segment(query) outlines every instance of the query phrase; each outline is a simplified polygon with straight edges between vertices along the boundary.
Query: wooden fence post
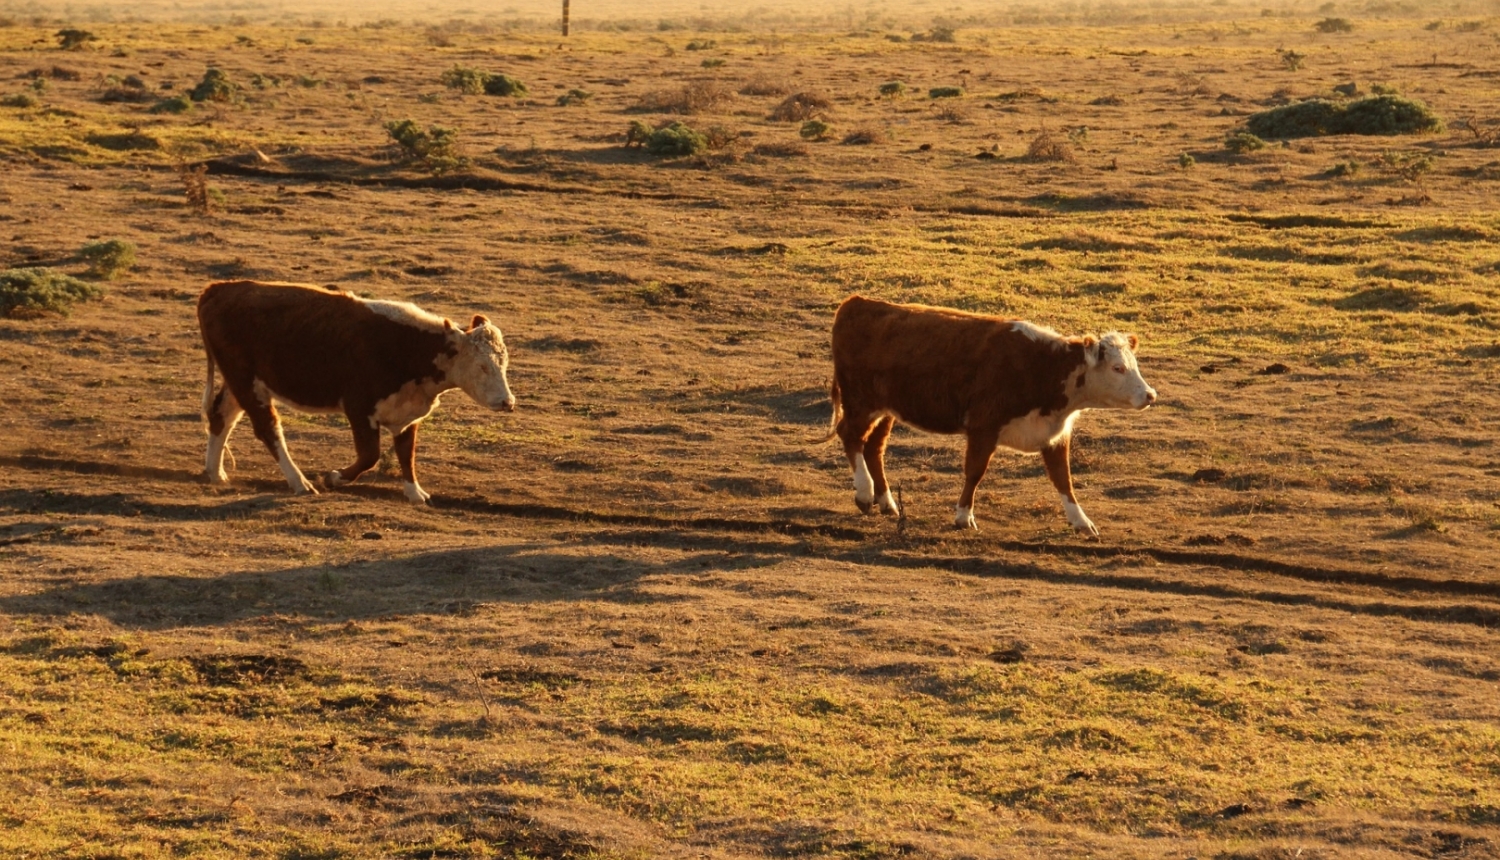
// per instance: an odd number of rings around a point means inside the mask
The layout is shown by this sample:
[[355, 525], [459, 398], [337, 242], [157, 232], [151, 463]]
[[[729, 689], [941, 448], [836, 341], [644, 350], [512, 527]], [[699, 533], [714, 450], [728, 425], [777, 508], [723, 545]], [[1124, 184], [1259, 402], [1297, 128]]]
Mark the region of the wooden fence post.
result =
[[570, 15], [570, 0], [562, 0], [562, 34], [565, 38], [569, 35], [570, 25], [569, 19]]

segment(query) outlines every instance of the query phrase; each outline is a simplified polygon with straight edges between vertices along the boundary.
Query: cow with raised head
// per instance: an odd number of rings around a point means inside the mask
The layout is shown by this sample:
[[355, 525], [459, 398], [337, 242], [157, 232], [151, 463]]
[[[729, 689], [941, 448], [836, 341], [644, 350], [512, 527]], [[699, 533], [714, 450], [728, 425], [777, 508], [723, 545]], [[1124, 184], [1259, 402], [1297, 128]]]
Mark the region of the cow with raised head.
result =
[[[212, 283], [199, 295], [198, 315], [208, 363], [203, 405], [209, 436], [204, 470], [211, 484], [227, 482], [223, 461], [228, 437], [242, 416], [248, 415], [255, 433], [275, 457], [292, 490], [297, 494], [318, 492], [289, 456], [277, 412], [278, 403], [306, 412], [343, 414], [349, 419], [357, 454], [354, 464], [326, 475], [329, 486], [351, 483], [379, 461], [381, 428], [391, 431], [407, 498], [422, 505], [431, 497], [417, 482], [415, 459], [417, 425], [433, 411], [442, 393], [457, 387], [486, 408], [514, 411], [515, 401], [507, 382], [508, 354], [500, 331], [482, 315], [475, 315], [466, 331], [409, 303], [362, 299], [346, 292], [307, 285], [240, 280]], [[224, 385], [215, 390], [215, 367], [222, 373]]]
[[1157, 400], [1156, 392], [1142, 379], [1134, 352], [1137, 337], [1113, 332], [1101, 336], [1065, 337], [1029, 322], [919, 305], [894, 304], [854, 295], [842, 302], [831, 329], [834, 366], [832, 430], [827, 438], [841, 437], [854, 476], [855, 502], [863, 512], [899, 513], [886, 480], [883, 458], [888, 437], [899, 420], [934, 434], [965, 434], [964, 486], [956, 507], [955, 526], [975, 529], [974, 494], [997, 446], [1042, 456], [1047, 473], [1060, 496], [1067, 520], [1076, 530], [1095, 537], [1099, 531], [1079, 506], [1072, 483], [1069, 458], [1071, 431], [1081, 410], [1102, 408], [1145, 409]]

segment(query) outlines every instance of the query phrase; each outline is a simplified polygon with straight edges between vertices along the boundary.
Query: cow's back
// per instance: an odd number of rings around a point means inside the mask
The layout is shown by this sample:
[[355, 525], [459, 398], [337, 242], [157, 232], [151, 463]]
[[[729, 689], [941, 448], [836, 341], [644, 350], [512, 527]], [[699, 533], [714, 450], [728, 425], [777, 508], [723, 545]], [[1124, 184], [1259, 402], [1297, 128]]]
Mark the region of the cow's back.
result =
[[856, 402], [875, 412], [890, 411], [918, 427], [937, 433], [960, 432], [972, 418], [996, 423], [1066, 401], [1061, 382], [1082, 360], [1081, 347], [1018, 321], [929, 306], [892, 304], [855, 295], [846, 300], [835, 315], [832, 336], [836, 377], [845, 403]]
[[443, 343], [443, 335], [397, 321], [372, 311], [366, 303], [349, 294], [307, 285], [232, 281], [210, 284], [199, 297], [198, 313], [205, 344], [226, 375], [249, 376], [290, 402], [312, 408], [335, 408], [348, 397], [377, 398], [398, 389], [404, 382], [435, 374], [432, 359]]

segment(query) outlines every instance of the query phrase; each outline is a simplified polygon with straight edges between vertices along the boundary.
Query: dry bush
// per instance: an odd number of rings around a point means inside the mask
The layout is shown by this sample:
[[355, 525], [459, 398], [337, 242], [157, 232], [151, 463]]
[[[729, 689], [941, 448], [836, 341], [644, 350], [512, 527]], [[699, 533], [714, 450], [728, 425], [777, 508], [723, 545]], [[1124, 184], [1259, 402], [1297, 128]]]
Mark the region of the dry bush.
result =
[[748, 79], [739, 87], [738, 94], [748, 96], [777, 96], [786, 94], [789, 88], [787, 82], [782, 78], [760, 73]]
[[1027, 156], [1028, 160], [1042, 162], [1076, 163], [1076, 158], [1073, 148], [1065, 138], [1054, 135], [1044, 127], [1031, 142], [1028, 147]]
[[189, 207], [196, 214], [206, 216], [210, 214], [209, 195], [205, 177], [208, 169], [207, 164], [200, 164], [195, 167], [190, 167], [185, 164], [177, 165], [176, 170], [184, 185], [185, 196]]
[[807, 146], [799, 142], [785, 141], [758, 144], [752, 148], [752, 154], [768, 157], [802, 157], [810, 154]]
[[952, 124], [961, 124], [967, 122], [970, 118], [969, 108], [962, 102], [941, 102], [934, 112], [934, 116], [939, 119]]
[[775, 108], [770, 115], [771, 120], [781, 122], [803, 122], [824, 115], [831, 107], [831, 101], [826, 95], [815, 92], [799, 92], [788, 97]]
[[690, 83], [678, 89], [650, 91], [642, 95], [632, 109], [637, 112], [695, 114], [708, 111], [734, 98], [734, 93], [728, 86], [716, 81], [700, 81]]
[[888, 140], [889, 134], [884, 130], [872, 125], [865, 124], [858, 126], [843, 137], [841, 143], [847, 145], [869, 145]]

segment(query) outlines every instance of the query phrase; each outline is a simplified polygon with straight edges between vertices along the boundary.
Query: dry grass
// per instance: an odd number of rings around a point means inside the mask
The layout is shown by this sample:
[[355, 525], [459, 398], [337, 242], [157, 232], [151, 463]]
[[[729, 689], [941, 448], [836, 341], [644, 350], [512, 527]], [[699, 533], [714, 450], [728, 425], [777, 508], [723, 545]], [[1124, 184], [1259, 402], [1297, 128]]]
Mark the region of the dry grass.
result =
[[[50, 77], [39, 107], [0, 109], [0, 269], [53, 266], [79, 275], [76, 249], [106, 235], [138, 246], [137, 266], [69, 317], [0, 322], [0, 769], [0, 844], [4, 857], [755, 857], [1486, 858], [1499, 854], [1500, 587], [1495, 436], [1499, 242], [1495, 154], [1462, 128], [1433, 138], [1321, 137], [1232, 159], [1220, 143], [1242, 120], [1193, 95], [1179, 75], [1207, 78], [1250, 105], [1344, 81], [1391, 80], [1444, 116], [1500, 116], [1484, 63], [1494, 33], [1373, 14], [1331, 48], [1311, 38], [1313, 21], [1231, 5], [1153, 8], [1143, 24], [1114, 7], [1060, 7], [1027, 24], [1019, 7], [971, 6], [953, 44], [894, 42], [833, 16], [801, 31], [739, 18], [722, 30], [579, 30], [561, 50], [553, 32], [463, 19], [430, 45], [424, 27], [89, 25], [104, 49], [65, 55], [77, 78]], [[416, 303], [461, 321], [483, 311], [506, 330], [519, 411], [496, 416], [454, 393], [423, 427], [422, 470], [434, 506], [412, 509], [388, 471], [314, 498], [289, 498], [274, 460], [241, 428], [230, 487], [202, 485], [201, 354], [191, 308], [202, 283], [229, 275], [303, 280]], [[1073, 450], [1081, 500], [1104, 538], [1078, 541], [1035, 459], [999, 455], [980, 490], [978, 534], [949, 530], [961, 453], [957, 440], [897, 430], [888, 462], [908, 515], [900, 523], [856, 514], [841, 453], [806, 444], [827, 422], [827, 329], [834, 306], [850, 291], [1030, 318], [1070, 333], [1131, 330], [1162, 403], [1144, 414], [1090, 413], [1080, 420]], [[761, 104], [727, 101], [694, 127], [731, 126], [754, 158], [662, 159], [618, 145], [634, 104], [703, 74], [687, 39], [714, 40], [738, 80], [781, 74], [838, 105], [838, 131], [896, 128], [890, 146], [805, 146]], [[177, 117], [97, 100], [100, 76], [139, 73], [189, 86], [212, 64], [242, 82], [257, 73], [333, 84], [243, 91], [243, 101]], [[473, 164], [443, 177], [387, 160], [382, 122], [394, 114], [460, 132]], [[437, 73], [501, 50], [538, 99], [432, 99]], [[348, 463], [344, 419], [285, 410], [290, 450], [311, 473]], [[49, 66], [54, 25], [0, 27], [0, 82]], [[899, 77], [922, 93], [963, 71], [970, 122], [936, 123], [926, 99], [878, 99], [879, 84]], [[1073, 165], [972, 155], [1020, 151], [1039, 128], [1083, 129]], [[173, 163], [203, 159], [224, 199], [207, 219], [187, 206]], [[930, 8], [891, 11], [914, 34], [933, 29]], [[1309, 56], [1293, 77], [1276, 58], [1286, 45]], [[552, 97], [581, 86], [595, 97], [563, 109]], [[1100, 108], [1101, 80], [1126, 98]], [[110, 147], [139, 133], [159, 147]], [[660, 9], [690, 22], [698, 3]]]
[[1073, 147], [1066, 138], [1054, 134], [1043, 127], [1028, 145], [1026, 156], [1029, 160], [1040, 162], [1076, 163], [1077, 159]]
[[697, 81], [675, 88], [649, 91], [641, 95], [636, 102], [633, 109], [640, 112], [667, 113], [690, 115], [713, 111], [734, 99], [734, 91], [726, 85], [717, 81]]
[[772, 110], [770, 119], [777, 122], [802, 122], [826, 116], [833, 103], [826, 94], [818, 92], [799, 92], [789, 96]]

